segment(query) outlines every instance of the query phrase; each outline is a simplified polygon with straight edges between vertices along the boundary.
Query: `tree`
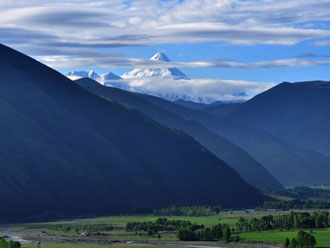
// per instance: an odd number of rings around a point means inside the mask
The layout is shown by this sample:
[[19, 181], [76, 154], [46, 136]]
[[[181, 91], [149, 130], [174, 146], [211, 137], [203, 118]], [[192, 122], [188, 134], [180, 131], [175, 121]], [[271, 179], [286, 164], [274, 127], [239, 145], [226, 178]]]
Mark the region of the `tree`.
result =
[[201, 233], [203, 233], [202, 237], [203, 235], [202, 239], [207, 241], [211, 241], [214, 240], [213, 233], [211, 229], [209, 228], [205, 228], [203, 232]]
[[187, 241], [191, 241], [200, 240], [201, 236], [200, 238], [200, 232], [197, 233], [191, 230], [192, 229], [185, 228], [181, 228], [177, 233], [177, 238], [178, 236], [179, 240]]
[[6, 240], [0, 237], [0, 248], [20, 248], [21, 246], [21, 244], [19, 242], [10, 240], [10, 241], [7, 242]]
[[223, 236], [224, 240], [228, 243], [230, 241], [231, 237], [231, 231], [228, 225], [224, 225], [223, 230]]
[[306, 241], [307, 241], [306, 245], [312, 248], [315, 247], [316, 243], [317, 243], [315, 237], [314, 236], [309, 234]]
[[148, 229], [147, 233], [149, 236], [153, 236], [155, 232], [154, 231], [154, 230], [150, 228], [151, 229]]
[[298, 248], [298, 242], [293, 238], [291, 242], [290, 241], [290, 246], [288, 247], [293, 248]]
[[220, 223], [216, 225], [211, 228], [213, 239], [218, 240], [222, 239], [223, 237], [222, 226]]
[[312, 234], [305, 232], [301, 230], [302, 231], [299, 231], [297, 238], [298, 242], [301, 247], [309, 247], [313, 248], [316, 244], [317, 243], [315, 238]]

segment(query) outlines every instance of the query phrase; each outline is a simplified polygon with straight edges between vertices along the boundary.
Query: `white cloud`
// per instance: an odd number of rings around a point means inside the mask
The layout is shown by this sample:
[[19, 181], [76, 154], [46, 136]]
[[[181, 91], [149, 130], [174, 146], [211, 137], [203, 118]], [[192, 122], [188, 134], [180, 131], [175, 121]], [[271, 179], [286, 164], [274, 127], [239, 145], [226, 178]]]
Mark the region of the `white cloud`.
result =
[[[137, 1], [117, 0], [106, 1], [102, 0], [89, 1], [85, 0], [42, 0], [16, 1], [0, 0], [0, 30], [7, 30], [7, 36], [0, 36], [0, 42], [16, 46], [28, 43], [35, 51], [40, 45], [52, 47], [63, 47], [92, 48], [157, 44], [170, 43], [214, 41], [245, 45], [260, 44], [272, 44], [291, 45], [304, 40], [329, 37], [330, 31], [317, 23], [329, 21], [330, 0], [244, 0], [187, 0], [183, 1], [175, 0], [162, 1], [158, 0], [141, 0]], [[39, 39], [33, 39], [28, 33], [39, 34]], [[28, 39], [17, 38], [26, 35]]]
[[184, 80], [145, 78], [138, 78], [115, 83], [116, 87], [118, 87], [135, 92], [145, 93], [162, 97], [173, 100], [181, 98], [192, 101], [199, 102], [228, 101], [235, 101], [248, 100], [253, 96], [262, 92], [276, 85], [275, 83], [269, 83], [255, 82], [231, 80], [215, 79], [196, 79]]
[[85, 53], [83, 58], [81, 53], [78, 57], [74, 57], [74, 53], [70, 56], [63, 55], [45, 56], [40, 56], [39, 60], [48, 65], [55, 68], [72, 68], [87, 67], [94, 68], [94, 67], [106, 69], [113, 68], [137, 68], [146, 69], [169, 68], [177, 67], [182, 68], [224, 68], [247, 69], [269, 68], [288, 67], [302, 67], [323, 66], [330, 65], [330, 60], [321, 60], [299, 59], [288, 59], [268, 61], [264, 61], [249, 63], [240, 62], [224, 60], [195, 61], [187, 62], [163, 62], [143, 59], [127, 58], [118, 57], [113, 54], [102, 53], [98, 54]]
[[320, 46], [330, 46], [330, 40], [321, 40], [323, 41], [318, 41], [314, 42], [315, 45]]

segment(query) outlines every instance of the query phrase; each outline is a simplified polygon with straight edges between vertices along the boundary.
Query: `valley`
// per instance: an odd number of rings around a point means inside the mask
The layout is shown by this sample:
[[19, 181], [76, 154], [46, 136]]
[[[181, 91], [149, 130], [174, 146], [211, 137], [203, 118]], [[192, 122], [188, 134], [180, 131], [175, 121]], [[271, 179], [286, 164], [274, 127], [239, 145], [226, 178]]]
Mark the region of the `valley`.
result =
[[[1, 133], [2, 141], [15, 142], [9, 147], [2, 143], [1, 170], [8, 176], [1, 182], [0, 195], [3, 200], [0, 206], [1, 225], [0, 248], [36, 247], [56, 248], [95, 247], [174, 247], [194, 248], [217, 247], [222, 248], [237, 247], [278, 248], [286, 241], [286, 247], [297, 247], [296, 242], [311, 247], [330, 247], [330, 193], [329, 189], [330, 173], [329, 158], [318, 151], [280, 137], [267, 130], [235, 120], [235, 112], [253, 105], [255, 98], [246, 103], [232, 104], [217, 103], [209, 106], [205, 104], [177, 103], [146, 94], [127, 91], [98, 83], [97, 74], [78, 72], [89, 77], [72, 81], [48, 67], [8, 47], [1, 45], [0, 69], [11, 72], [13, 76], [9, 80], [4, 73], [0, 74], [2, 80], [0, 97], [2, 125], [7, 131]], [[22, 149], [19, 156], [8, 157], [3, 154], [13, 154], [16, 149]], [[23, 95], [19, 89], [22, 83], [29, 84]], [[317, 82], [315, 88], [326, 87], [329, 83]], [[277, 87], [264, 94], [270, 94]], [[247, 116], [251, 110], [243, 112]], [[18, 68], [25, 68], [18, 73]]]
[[330, 0], [114, 0], [110, 1], [98, 0], [0, 0], [0, 248], [330, 248], [330, 35]]
[[[287, 238], [290, 242], [298, 237], [300, 231], [313, 235], [316, 241], [315, 247], [326, 248], [330, 247], [330, 191], [327, 185], [290, 188], [270, 192], [265, 194], [271, 195], [273, 200], [257, 208], [249, 209], [230, 209], [224, 210], [219, 206], [173, 206], [161, 209], [156, 209], [151, 213], [118, 215], [114, 216], [70, 218], [59, 220], [25, 223], [1, 224], [0, 235], [8, 240], [18, 241], [23, 248], [35, 248], [37, 242], [42, 243], [40, 247], [51, 248], [76, 248], [80, 247], [103, 248], [167, 247], [198, 248], [212, 247], [217, 248], [281, 248]], [[298, 201], [313, 201], [310, 205], [299, 205]], [[223, 230], [231, 230], [228, 237]], [[318, 208], [323, 204], [324, 208]]]
[[[224, 241], [179, 241], [177, 235], [177, 231], [159, 231], [154, 234], [150, 234], [145, 230], [127, 230], [127, 223], [136, 223], [155, 222], [161, 218], [165, 218], [171, 221], [187, 221], [201, 225], [205, 225], [205, 228], [209, 228], [219, 223], [226, 224], [235, 229], [240, 218], [245, 218], [249, 220], [255, 218], [259, 219], [268, 215], [281, 216], [290, 214], [290, 211], [278, 211], [274, 212], [264, 211], [225, 211], [218, 214], [210, 216], [157, 216], [151, 215], [117, 216], [70, 220], [50, 222], [19, 224], [15, 224], [7, 226], [6, 232], [28, 241], [22, 243], [22, 247], [30, 248], [35, 247], [36, 241], [41, 241], [41, 247], [52, 248], [62, 247], [66, 248], [87, 247], [110, 247], [114, 248], [121, 247], [197, 247], [245, 247], [270, 248], [281, 247], [286, 238], [292, 239], [296, 237], [299, 230], [295, 229], [285, 230], [280, 230], [260, 231], [256, 232], [250, 231], [239, 232], [235, 231], [231, 234], [232, 238], [228, 243]], [[320, 229], [307, 229], [308, 233], [311, 230], [317, 241], [316, 247], [330, 247], [330, 228], [322, 228]], [[303, 210], [294, 211], [298, 213], [306, 212]], [[235, 239], [239, 235], [239, 240]], [[307, 212], [312, 212], [312, 210], [308, 210]]]

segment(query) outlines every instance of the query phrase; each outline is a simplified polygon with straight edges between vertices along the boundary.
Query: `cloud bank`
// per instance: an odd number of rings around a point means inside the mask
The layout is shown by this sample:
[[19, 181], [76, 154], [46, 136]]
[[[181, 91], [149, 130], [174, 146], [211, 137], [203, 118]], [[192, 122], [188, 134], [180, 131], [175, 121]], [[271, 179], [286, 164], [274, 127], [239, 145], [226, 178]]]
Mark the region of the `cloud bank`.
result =
[[[287, 67], [302, 67], [323, 66], [330, 65], [330, 60], [289, 59], [266, 61], [247, 63], [225, 60], [192, 61], [190, 62], [165, 62], [142, 59], [128, 58], [117, 57], [116, 54], [108, 55], [105, 52], [101, 53], [91, 54], [85, 53], [85, 58], [75, 57], [73, 52], [71, 56], [53, 55], [55, 56], [40, 57], [40, 60], [52, 67], [59, 68], [67, 68], [74, 67], [72, 68], [87, 67], [96, 67], [105, 69], [112, 68], [136, 68], [147, 69], [170, 68], [178, 67], [181, 68], [225, 68], [248, 69], [270, 68]], [[312, 57], [319, 57], [317, 56], [311, 56], [307, 54], [298, 55], [299, 58]], [[326, 58], [325, 54], [324, 56], [319, 56]]]
[[[38, 53], [39, 46], [44, 52], [49, 48], [66, 49], [64, 48], [93, 49], [126, 46], [139, 46], [155, 44], [176, 43], [188, 43], [216, 41], [234, 44], [252, 45], [257, 44], [269, 44], [292, 45], [305, 40], [330, 37], [330, 31], [321, 24], [330, 20], [329, 12], [330, 6], [330, 0], [244, 0], [170, 0], [166, 1], [154, 0], [141, 0], [137, 1], [117, 0], [106, 1], [102, 0], [73, 0], [69, 1], [59, 0], [39, 0], [19, 1], [0, 0], [0, 42], [20, 48], [31, 55]], [[314, 44], [321, 45], [326, 45], [329, 41], [321, 41]], [[29, 49], [25, 45], [29, 43]]]
[[[289, 46], [308, 40], [312, 46], [329, 46], [330, 32], [328, 25], [330, 18], [330, 0], [192, 0], [141, 0], [137, 1], [121, 0], [106, 1], [102, 0], [28, 0], [0, 0], [0, 42], [26, 53], [55, 68], [71, 68], [86, 67], [107, 69], [124, 68], [166, 68], [170, 67], [189, 68], [228, 68], [251, 69], [263, 68], [327, 66], [330, 62], [327, 56], [313, 56], [309, 54], [281, 60], [261, 61], [250, 63], [218, 59], [197, 61], [164, 63], [127, 57], [130, 55], [115, 52], [109, 52], [109, 48], [166, 44], [216, 42], [233, 45], [250, 45], [263, 44]], [[229, 98], [233, 96], [248, 97], [240, 93], [247, 92], [251, 95], [262, 91], [274, 85], [253, 82], [212, 79], [199, 79], [189, 80], [190, 87], [187, 82], [152, 82], [137, 80], [126, 86], [136, 90], [139, 84], [149, 91], [156, 91], [155, 87], [167, 92], [189, 92], [194, 96], [198, 92], [208, 97], [214, 97], [215, 92], [218, 97]]]
[[118, 87], [126, 90], [153, 95], [170, 100], [184, 99], [185, 100], [196, 102], [210, 103], [216, 101], [225, 101], [230, 102], [245, 101], [249, 99], [253, 96], [267, 90], [276, 85], [275, 83], [265, 83], [233, 80], [213, 79], [199, 79], [181, 80], [167, 79], [161, 78], [159, 79], [143, 77], [145, 78], [135, 78], [135, 79], [111, 82], [107, 81], [105, 85]]

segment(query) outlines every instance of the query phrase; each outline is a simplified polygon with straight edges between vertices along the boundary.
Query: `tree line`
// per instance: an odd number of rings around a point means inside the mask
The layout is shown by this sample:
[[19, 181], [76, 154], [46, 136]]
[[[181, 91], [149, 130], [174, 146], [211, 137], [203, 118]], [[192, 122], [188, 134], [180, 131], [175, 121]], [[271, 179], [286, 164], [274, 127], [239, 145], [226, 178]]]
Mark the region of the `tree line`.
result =
[[280, 209], [284, 210], [295, 209], [330, 209], [330, 202], [328, 201], [319, 201], [305, 200], [295, 199], [297, 200], [283, 201], [268, 201], [264, 202], [262, 206], [259, 207], [262, 209]]
[[278, 229], [286, 229], [288, 230], [293, 228], [295, 229], [318, 228], [323, 228], [330, 227], [330, 220], [328, 211], [318, 211], [311, 214], [307, 212], [299, 213], [301, 212], [295, 212], [291, 211], [290, 214], [284, 215], [275, 216], [271, 215], [265, 216], [259, 219], [256, 218], [248, 219], [240, 217], [236, 225], [236, 232], [251, 231], [260, 231]]
[[203, 228], [195, 230], [189, 227], [181, 228], [178, 230], [177, 235], [178, 239], [184, 241], [214, 241], [223, 240], [227, 242], [231, 241], [231, 231], [230, 227], [226, 224], [223, 225], [219, 223], [219, 224], [215, 225], [210, 228]]
[[53, 230], [65, 232], [74, 232], [78, 233], [85, 232], [96, 232], [107, 231], [111, 231], [115, 228], [113, 226], [109, 225], [79, 225], [75, 226], [67, 225], [54, 225], [50, 226], [45, 227], [50, 230]]
[[160, 231], [173, 231], [188, 227], [194, 230], [200, 229], [204, 228], [204, 225], [193, 224], [189, 221], [181, 220], [169, 220], [166, 218], [159, 218], [154, 222], [130, 222], [126, 224], [125, 229], [125, 230], [130, 231], [144, 231], [148, 233], [148, 235], [153, 235], [159, 232]]
[[313, 187], [315, 188], [303, 186], [298, 186], [300, 187], [287, 188], [280, 190], [269, 190], [265, 192], [274, 195], [276, 195], [285, 196], [297, 199], [320, 198], [318, 197], [326, 198], [330, 198], [330, 190], [325, 188], [319, 188]]
[[153, 210], [153, 214], [157, 216], [210, 216], [219, 214], [221, 210], [221, 206], [176, 206], [174, 205], [166, 208], [158, 209]]

